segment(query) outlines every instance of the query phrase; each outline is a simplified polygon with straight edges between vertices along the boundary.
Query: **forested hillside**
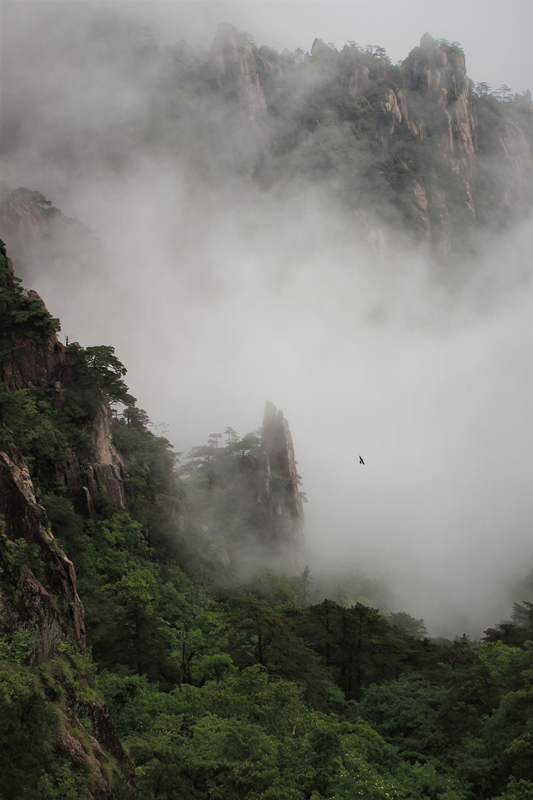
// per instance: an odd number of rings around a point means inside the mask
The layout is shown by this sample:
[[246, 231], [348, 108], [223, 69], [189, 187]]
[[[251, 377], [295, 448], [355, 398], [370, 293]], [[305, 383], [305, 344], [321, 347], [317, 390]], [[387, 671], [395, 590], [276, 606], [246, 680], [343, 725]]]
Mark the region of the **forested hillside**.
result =
[[[137, 407], [123, 380], [126, 371], [110, 346], [84, 348], [75, 342], [65, 347], [57, 340], [58, 320], [52, 318], [37, 295], [19, 285], [4, 248], [1, 267], [2, 339], [2, 444], [0, 477], [2, 638], [1, 642], [0, 795], [4, 798], [158, 797], [163, 798], [504, 798], [515, 800], [533, 796], [531, 729], [532, 603], [515, 603], [512, 621], [488, 630], [482, 643], [432, 641], [422, 621], [400, 611], [384, 613], [368, 600], [348, 599], [340, 586], [324, 599], [318, 598], [308, 567], [299, 573], [280, 574], [278, 556], [284, 538], [297, 549], [292, 527], [300, 521], [292, 444], [285, 419], [268, 405], [262, 432], [241, 437], [230, 427], [187, 455], [180, 470], [170, 442], [151, 430], [147, 414]], [[263, 490], [259, 516], [252, 503]], [[286, 523], [272, 529], [277, 516]]]
[[[497, 619], [478, 642], [458, 630], [455, 640], [430, 635], [421, 606], [414, 616], [400, 606], [388, 582], [345, 564], [313, 574], [304, 544], [305, 475], [298, 474], [298, 443], [283, 413], [269, 400], [253, 431], [235, 431], [232, 418], [184, 453], [136, 402], [112, 343], [88, 345], [59, 335], [61, 322], [16, 274], [54, 276], [73, 300], [103, 274], [111, 306], [139, 278], [148, 298], [153, 286], [151, 251], [169, 253], [191, 284], [208, 285], [199, 318], [213, 340], [223, 335], [219, 317], [208, 327], [222, 291], [186, 223], [176, 236], [173, 201], [179, 193], [202, 209], [205, 231], [215, 224], [217, 202], [243, 213], [247, 229], [258, 230], [262, 216], [320, 201], [345, 215], [327, 243], [351, 230], [345, 249], [361, 242], [376, 269], [392, 254], [392, 267], [379, 278], [392, 287], [400, 245], [425, 254], [424, 269], [453, 273], [458, 286], [468, 285], [489, 246], [528, 218], [533, 198], [533, 105], [530, 96], [470, 82], [461, 45], [425, 36], [402, 62], [394, 66], [382, 48], [349, 42], [341, 51], [317, 38], [308, 52], [279, 53], [225, 23], [208, 51], [182, 42], [162, 48], [145, 27], [123, 18], [103, 17], [74, 29], [61, 55], [64, 84], [43, 79], [42, 58], [57, 45], [48, 31], [24, 65], [34, 77], [19, 94], [15, 67], [5, 75], [1, 155], [10, 179], [0, 189], [0, 329], [0, 800], [441, 800], [533, 800], [533, 573], [527, 560], [504, 621]], [[112, 283], [109, 253], [91, 227], [59, 210], [33, 182], [25, 189], [13, 177], [35, 170], [81, 197], [96, 175], [115, 187], [139, 165], [172, 175], [154, 204], [135, 209], [122, 235], [135, 241], [119, 294]], [[314, 296], [311, 324], [318, 327], [331, 289], [351, 300], [372, 285], [358, 282], [355, 258], [341, 264], [344, 283], [327, 260], [327, 279]], [[306, 271], [290, 273], [295, 251], [288, 250], [271, 280], [277, 293], [270, 328], [283, 330], [282, 285], [306, 281]], [[252, 360], [267, 326], [252, 302], [239, 338], [252, 340]], [[222, 237], [212, 248], [230, 273], [235, 250]], [[359, 470], [368, 469], [347, 432], [341, 445]], [[286, 343], [281, 335], [268, 340], [277, 372]], [[167, 250], [158, 251], [157, 222], [169, 215]], [[265, 251], [283, 228], [280, 219], [266, 228]], [[350, 306], [340, 332], [348, 339], [357, 312]], [[380, 326], [389, 312], [373, 298], [372, 317]], [[132, 304], [127, 325], [140, 325], [144, 307]], [[148, 343], [151, 359], [169, 345], [162, 337]], [[256, 254], [250, 246], [245, 264], [253, 284]], [[197, 388], [198, 403], [217, 404], [218, 397]], [[205, 359], [200, 369], [224, 372], [228, 366]], [[319, 364], [335, 359], [327, 340]], [[136, 226], [147, 233], [141, 249], [134, 236]], [[232, 388], [239, 393], [249, 377], [246, 370]], [[156, 306], [171, 284], [157, 285]], [[166, 382], [153, 373], [157, 391], [166, 392]], [[357, 549], [365, 533], [350, 527]], [[302, 351], [288, 348], [291, 369]], [[182, 374], [169, 355], [167, 369]], [[102, 292], [84, 303], [102, 303]], [[97, 205], [110, 202], [95, 191]], [[333, 397], [329, 414], [340, 413]], [[307, 231], [312, 247], [313, 215]], [[327, 430], [330, 418], [315, 422]]]

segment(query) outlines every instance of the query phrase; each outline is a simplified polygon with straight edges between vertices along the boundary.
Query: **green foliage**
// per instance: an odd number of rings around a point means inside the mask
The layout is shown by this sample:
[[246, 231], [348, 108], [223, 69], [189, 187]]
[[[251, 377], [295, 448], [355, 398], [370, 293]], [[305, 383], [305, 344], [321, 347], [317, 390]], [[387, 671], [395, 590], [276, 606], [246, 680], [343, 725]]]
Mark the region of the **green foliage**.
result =
[[134, 405], [135, 399], [128, 392], [128, 388], [122, 378], [126, 374], [127, 370], [114, 354], [115, 348], [105, 345], [83, 348], [76, 342], [67, 345], [66, 351], [69, 363], [74, 373], [75, 379], [69, 390], [71, 403], [80, 407], [87, 417], [93, 419], [100, 406], [101, 394], [111, 403], [121, 403], [127, 406]]
[[5, 662], [11, 665], [22, 665], [33, 653], [37, 645], [37, 636], [33, 630], [23, 629], [8, 637], [2, 637], [0, 640], [0, 662]]
[[51, 758], [57, 738], [59, 721], [56, 713], [43, 692], [38, 686], [32, 673], [24, 667], [10, 666], [4, 662], [0, 662], [0, 771], [1, 781], [0, 786], [1, 796], [7, 800], [17, 800], [21, 797], [35, 797], [41, 776], [45, 773]]
[[414, 638], [419, 639], [424, 639], [427, 635], [427, 630], [423, 619], [417, 620], [405, 612], [398, 612], [396, 613], [391, 613], [390, 620], [393, 625], [404, 631]]
[[148, 429], [149, 419], [144, 411], [135, 407], [127, 407], [120, 417], [115, 417], [113, 424], [113, 438], [115, 445], [127, 461], [130, 480], [136, 499], [147, 495], [152, 502], [158, 493], [175, 495], [177, 491], [177, 482], [173, 471], [178, 456], [172, 452], [172, 445], [163, 437], [156, 436]]

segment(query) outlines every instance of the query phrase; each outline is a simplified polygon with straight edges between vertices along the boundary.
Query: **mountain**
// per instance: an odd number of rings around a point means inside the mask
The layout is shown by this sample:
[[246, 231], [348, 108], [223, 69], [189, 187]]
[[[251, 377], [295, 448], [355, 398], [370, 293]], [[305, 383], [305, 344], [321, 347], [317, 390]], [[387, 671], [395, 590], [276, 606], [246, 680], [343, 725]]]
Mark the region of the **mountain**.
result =
[[[531, 690], [533, 594], [531, 575], [519, 584], [511, 619], [486, 630], [483, 641], [431, 639], [423, 620], [397, 609], [384, 579], [373, 580], [343, 563], [331, 577], [314, 576], [305, 564], [303, 501], [292, 434], [283, 412], [267, 401], [261, 427], [242, 436], [229, 426], [183, 454], [175, 450], [130, 393], [113, 346], [58, 341], [59, 324], [36, 292], [22, 286], [3, 241], [0, 252], [0, 799], [94, 800], [297, 800], [370, 797], [380, 800], [516, 800], [533, 796]], [[103, 18], [70, 30], [67, 47], [49, 51], [63, 81], [51, 81], [29, 51], [25, 67], [33, 77], [21, 92], [18, 60], [8, 72], [1, 156], [14, 174], [35, 171], [89, 195], [102, 177], [133, 175], [138, 161], [162, 170], [179, 165], [181, 190], [201, 206], [216, 188], [228, 199], [301, 197], [311, 190], [344, 212], [374, 254], [384, 238], [402, 236], [448, 266], [461, 249], [475, 255], [484, 234], [512, 229], [531, 209], [532, 96], [471, 86], [460, 46], [425, 36], [400, 65], [393, 66], [381, 48], [350, 44], [340, 51], [316, 38], [309, 52], [277, 53], [227, 24], [221, 26], [208, 53], [184, 43], [162, 49], [146, 29], [133, 22]], [[39, 190], [0, 186], [0, 224], [22, 274], [55, 271], [67, 285], [106, 274], [109, 256], [90, 228], [56, 208]], [[349, 415], [341, 444], [353, 463], [353, 417]], [[132, 253], [148, 279], [150, 242]], [[331, 390], [331, 411], [318, 438], [328, 447], [336, 399]], [[163, 217], [171, 200], [162, 193], [155, 210]], [[313, 312], [329, 300], [318, 287]], [[154, 337], [149, 343], [151, 355], [165, 346]], [[331, 527], [344, 524], [330, 508]], [[261, 205], [245, 221], [252, 228]], [[221, 250], [229, 268], [234, 252]], [[140, 217], [128, 217], [128, 234]], [[324, 346], [321, 363], [334, 356]], [[206, 228], [214, 222], [206, 204]]]
[[281, 173], [312, 175], [319, 180], [339, 179], [344, 202], [359, 208], [372, 202], [389, 207], [387, 214], [403, 218], [417, 238], [426, 239], [445, 251], [452, 247], [452, 239], [471, 227], [502, 223], [501, 218], [531, 206], [533, 173], [533, 137], [531, 92], [517, 97], [502, 90], [497, 97], [481, 84], [476, 88], [467, 77], [464, 52], [458, 44], [434, 39], [428, 32], [402, 63], [394, 67], [381, 48], [362, 49], [352, 42], [339, 51], [316, 38], [309, 53], [280, 55], [266, 48], [254, 48], [248, 37], [224, 25], [212, 45], [211, 58], [216, 67], [218, 86], [226, 98], [234, 97], [249, 121], [253, 121], [271, 158], [256, 168], [258, 176], [268, 182], [281, 179]]
[[[348, 212], [354, 212], [363, 238], [373, 226], [406, 230], [414, 241], [427, 242], [444, 261], [455, 253], [477, 246], [479, 238], [523, 218], [531, 208], [533, 177], [533, 106], [530, 92], [514, 96], [507, 85], [494, 92], [483, 82], [475, 86], [467, 74], [465, 55], [459, 44], [435, 39], [427, 32], [401, 63], [393, 65], [382, 47], [361, 48], [353, 41], [339, 51], [316, 38], [308, 52], [279, 53], [226, 23], [221, 25], [209, 51], [182, 42], [161, 48], [145, 28], [131, 21], [107, 19], [67, 32], [73, 47], [49, 54], [70, 87], [71, 96], [84, 91], [95, 94], [96, 117], [83, 108], [75, 111], [66, 95], [46, 89], [47, 103], [44, 107], [38, 93], [39, 74], [34, 88], [15, 104], [10, 98], [17, 96], [17, 64], [6, 73], [7, 91], [3, 113], [4, 137], [0, 157], [21, 173], [29, 146], [36, 173], [53, 164], [62, 186], [75, 174], [80, 182], [108, 170], [119, 177], [145, 158], [155, 164], [179, 164], [191, 196], [210, 186], [230, 185], [238, 178], [262, 191], [292, 192], [299, 186], [315, 186], [337, 198]], [[43, 205], [29, 213], [20, 196], [10, 212], [12, 231], [42, 224]], [[94, 70], [107, 74], [105, 84], [117, 96], [136, 98], [129, 105], [113, 104], [106, 88], [87, 87], [87, 74]], [[68, 141], [68, 149], [50, 147], [53, 141]]]
[[[50, 315], [37, 293], [23, 289], [2, 241], [0, 252], [1, 351], [0, 438], [0, 513], [2, 521], [0, 556], [2, 583], [0, 588], [1, 636], [5, 644], [0, 658], [18, 665], [19, 672], [31, 667], [38, 674], [30, 693], [7, 688], [8, 694], [1, 696], [3, 711], [17, 726], [17, 702], [54, 707], [48, 715], [36, 721], [53, 740], [44, 751], [33, 754], [34, 789], [42, 775], [55, 775], [61, 758], [85, 772], [84, 785], [94, 798], [111, 798], [120, 782], [133, 779], [132, 767], [111, 718], [94, 689], [94, 675], [82, 659], [86, 653], [86, 619], [91, 647], [102, 656], [102, 644], [96, 631], [112, 608], [103, 594], [87, 618], [78, 594], [76, 569], [63, 550], [69, 550], [85, 578], [88, 567], [83, 558], [84, 536], [93, 536], [105, 519], [118, 530], [130, 525], [138, 545], [147, 541], [165, 558], [174, 557], [193, 573], [200, 568], [189, 563], [188, 555], [210, 562], [193, 541], [195, 515], [215, 512], [210, 495], [224, 492], [226, 506], [225, 523], [232, 535], [217, 531], [219, 541], [203, 536], [208, 548], [223, 552], [226, 571], [230, 561], [223, 547], [233, 547], [232, 559], [247, 546], [265, 558], [302, 567], [303, 516], [291, 434], [283, 414], [267, 403], [261, 440], [241, 440], [233, 433], [229, 448], [200, 447], [203, 459], [193, 459], [188, 476], [209, 480], [202, 509], [191, 508], [191, 529], [183, 512], [169, 442], [149, 432], [147, 415], [136, 406], [121, 377], [126, 372], [109, 347], [82, 348], [76, 343], [65, 346], [56, 338], [60, 323]], [[147, 654], [169, 688], [182, 679], [181, 670], [169, 664], [167, 643], [158, 642], [163, 651]], [[118, 568], [127, 577], [135, 548], [130, 540], [122, 557], [130, 562]], [[64, 673], [47, 676], [46, 665], [65, 659]], [[121, 419], [113, 415], [110, 402], [126, 405]], [[11, 749], [22, 746], [9, 724], [3, 736], [12, 735]], [[141, 544], [140, 568], [149, 551]], [[54, 755], [51, 768], [45, 766], [52, 747]], [[106, 544], [116, 548], [120, 541], [112, 537]], [[134, 624], [137, 629], [139, 609], [134, 610]], [[251, 511], [243, 525], [243, 508]], [[94, 603], [91, 590], [84, 597]]]

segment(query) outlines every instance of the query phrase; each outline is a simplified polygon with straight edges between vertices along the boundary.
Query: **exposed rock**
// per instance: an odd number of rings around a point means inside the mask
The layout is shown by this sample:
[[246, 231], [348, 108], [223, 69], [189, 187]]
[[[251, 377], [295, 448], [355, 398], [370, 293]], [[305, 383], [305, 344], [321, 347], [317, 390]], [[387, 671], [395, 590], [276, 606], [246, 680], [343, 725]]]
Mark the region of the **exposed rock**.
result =
[[38, 637], [38, 645], [33, 657], [38, 659], [53, 653], [59, 641], [70, 639], [74, 641], [81, 652], [85, 652], [85, 639], [82, 606], [76, 591], [76, 579], [73, 565], [55, 544], [52, 534], [45, 529], [45, 511], [36, 501], [33, 486], [24, 460], [14, 448], [11, 453], [0, 452], [0, 515], [2, 519], [0, 562], [4, 571], [11, 576], [15, 591], [3, 590], [0, 597], [3, 631], [8, 634], [24, 629], [34, 629]]
[[271, 546], [276, 554], [289, 560], [296, 567], [301, 568], [302, 562], [304, 511], [298, 488], [299, 477], [297, 473], [292, 436], [287, 421], [271, 402], [267, 402], [264, 415], [261, 445], [262, 453], [259, 460], [258, 478], [257, 482], [258, 490], [257, 500], [265, 520], [271, 524], [267, 527], [271, 540]]
[[56, 466], [56, 472], [59, 480], [67, 487], [77, 509], [81, 513], [93, 519], [96, 519], [96, 505], [105, 497], [110, 503], [118, 508], [125, 509], [130, 496], [129, 477], [124, 460], [112, 443], [112, 413], [108, 402], [103, 397], [96, 416], [92, 424], [92, 436], [95, 449], [94, 457], [89, 465], [82, 466], [77, 456], [71, 450], [67, 450], [66, 460]]
[[[94, 461], [88, 469], [83, 469], [74, 453], [68, 452], [64, 464], [56, 467], [58, 477], [69, 489], [71, 496], [79, 510], [91, 517], [95, 517], [94, 505], [97, 501], [99, 492], [104, 492], [111, 503], [119, 508], [126, 507], [128, 476], [124, 461], [112, 444], [112, 415], [110, 406], [105, 398], [101, 397], [99, 407], [92, 425], [92, 436], [95, 450]], [[0, 361], [0, 373], [9, 391], [26, 389], [32, 392], [44, 385], [53, 388], [54, 405], [59, 409], [64, 405], [69, 384], [75, 379], [68, 358], [68, 352], [55, 334], [51, 334], [39, 345], [21, 337], [13, 341], [12, 355]], [[46, 306], [38, 294], [30, 290], [27, 295], [38, 300], [46, 311]], [[0, 250], [6, 259], [13, 274], [13, 266], [4, 248]]]
[[253, 50], [250, 42], [245, 35], [240, 33], [230, 25], [220, 26], [211, 49], [211, 60], [215, 68], [217, 84], [220, 90], [228, 98], [235, 97], [250, 121], [256, 123], [260, 122], [267, 116], [267, 108], [263, 91], [260, 83]]
[[256, 56], [256, 60], [259, 66], [263, 69], [264, 73], [274, 80], [279, 80], [282, 76], [283, 72], [281, 66], [273, 64], [265, 58], [257, 54]]
[[319, 58], [325, 60], [331, 59], [335, 57], [337, 51], [325, 44], [323, 40], [319, 38], [315, 38], [310, 53], [311, 57]]
[[511, 206], [532, 198], [533, 190], [533, 155], [529, 147], [523, 130], [512, 120], [507, 120], [506, 125], [506, 131], [500, 138], [498, 143], [501, 155], [501, 160], [499, 164], [500, 173], [504, 179], [504, 198], [507, 205]]
[[120, 765], [125, 766], [130, 774], [130, 778], [134, 777], [133, 766], [121, 742], [116, 728], [104, 705], [100, 702], [83, 700], [71, 694], [67, 694], [65, 698], [66, 704], [77, 724], [81, 724], [79, 719], [86, 719], [90, 720], [93, 737], [93, 748], [102, 759], [106, 758], [105, 752], [112, 756]]
[[112, 415], [109, 403], [103, 401], [93, 424], [95, 451], [95, 456], [92, 468], [97, 489], [105, 491], [110, 501], [119, 508], [126, 508], [126, 493], [125, 486], [128, 480], [128, 476], [124, 460], [113, 445], [112, 440]]
[[368, 84], [369, 80], [369, 69], [365, 66], [357, 70], [349, 76], [348, 82], [346, 87], [349, 95], [352, 101], [356, 101], [359, 97], [363, 95]]
[[392, 136], [396, 123], [401, 124], [404, 119], [404, 115], [398, 102], [398, 99], [393, 89], [389, 89], [385, 101], [381, 103], [384, 111], [392, 115], [391, 126], [389, 136]]
[[[472, 216], [476, 217], [473, 197], [476, 175], [475, 132], [475, 122], [468, 96], [468, 82], [464, 54], [457, 48], [450, 49], [435, 40], [428, 32], [421, 39], [419, 47], [413, 49], [402, 65], [406, 81], [407, 96], [417, 93], [425, 95], [440, 109], [443, 116], [443, 131], [440, 135], [442, 143], [442, 153], [449, 165], [451, 170], [460, 176], [464, 191], [465, 203]], [[417, 116], [407, 121], [408, 127], [421, 141], [426, 137], [427, 123], [423, 117], [423, 110], [419, 107]]]
[[419, 212], [420, 216], [426, 227], [428, 232], [428, 237], [429, 239], [431, 227], [428, 212], [428, 202], [425, 189], [418, 182], [414, 182], [413, 188], [416, 206]]
[[55, 336], [49, 338], [43, 345], [38, 346], [26, 340], [15, 340], [13, 347], [13, 356], [3, 364], [3, 378], [9, 390], [13, 391], [23, 389], [28, 389], [32, 391], [46, 383], [52, 383], [59, 397], [61, 390], [61, 384], [60, 380], [65, 362], [65, 349]]
[[27, 190], [13, 192], [0, 204], [0, 223], [4, 232], [11, 235], [16, 240], [30, 242], [39, 240], [47, 224], [45, 214], [36, 203], [24, 194]]
[[[131, 783], [136, 783], [133, 767], [120, 741], [117, 731], [104, 706], [99, 703], [83, 701], [67, 693], [62, 711], [64, 726], [61, 733], [60, 748], [69, 759], [76, 764], [84, 765], [84, 769], [90, 774], [90, 796], [98, 800], [114, 800], [115, 795], [109, 781], [109, 769], [111, 765], [111, 756], [125, 771]], [[93, 730], [94, 736], [87, 730], [86, 726]]]

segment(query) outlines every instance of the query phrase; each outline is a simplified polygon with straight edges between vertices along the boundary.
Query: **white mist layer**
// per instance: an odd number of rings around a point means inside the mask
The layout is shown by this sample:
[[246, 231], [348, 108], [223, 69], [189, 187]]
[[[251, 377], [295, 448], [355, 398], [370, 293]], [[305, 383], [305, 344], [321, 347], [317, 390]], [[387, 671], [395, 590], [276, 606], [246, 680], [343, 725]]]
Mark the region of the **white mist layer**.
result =
[[[510, 584], [532, 570], [533, 403], [531, 260], [531, 222], [500, 239], [485, 233], [483, 260], [456, 264], [446, 272], [435, 270], [423, 249], [382, 228], [370, 215], [347, 214], [325, 185], [293, 184], [290, 189], [261, 192], [245, 178], [229, 179], [215, 190], [190, 181], [197, 162], [229, 177], [242, 152], [253, 153], [258, 144], [213, 105], [205, 135], [202, 125], [176, 124], [174, 161], [149, 161], [123, 144], [143, 141], [145, 116], [150, 123], [151, 67], [135, 76], [117, 53], [104, 58], [86, 31], [86, 21], [99, 12], [99, 4], [4, 4], [7, 105], [23, 119], [8, 159], [2, 165], [4, 179], [13, 187], [24, 186], [41, 191], [65, 213], [92, 225], [108, 251], [108, 269], [83, 272], [75, 260], [67, 274], [37, 259], [21, 277], [43, 296], [51, 312], [61, 318], [64, 335], [85, 345], [110, 344], [128, 369], [127, 384], [153, 420], [166, 422], [176, 451], [185, 451], [229, 425], [242, 435], [259, 427], [267, 398], [289, 418], [306, 495], [306, 535], [313, 572], [318, 573], [329, 562], [362, 568], [371, 577], [383, 576], [396, 595], [397, 609], [425, 619], [432, 635], [476, 635], [511, 614]], [[203, 107], [186, 105], [194, 123], [202, 122]], [[130, 117], [135, 130], [128, 139]]]
[[244, 179], [217, 191], [187, 190], [177, 168], [146, 165], [127, 181], [97, 182], [63, 199], [96, 229], [110, 252], [109, 273], [79, 276], [75, 292], [60, 275], [35, 273], [28, 282], [43, 294], [51, 311], [62, 319], [64, 334], [85, 344], [112, 343], [128, 369], [129, 388], [154, 421], [166, 421], [175, 449], [183, 452], [229, 424], [242, 435], [259, 426], [267, 398], [282, 408], [291, 425], [304, 490], [308, 495], [306, 535], [315, 572], [325, 559], [361, 567], [372, 577], [383, 576], [396, 595], [398, 608], [425, 619], [432, 635], [479, 634], [510, 614], [509, 584], [529, 571], [532, 563], [532, 323], [530, 283], [527, 279], [527, 248], [531, 227], [525, 225], [506, 241], [494, 241], [483, 264], [456, 264], [456, 276], [437, 279], [423, 255], [392, 234], [377, 230], [378, 250], [367, 247], [369, 222], [347, 216], [323, 190], [302, 188], [290, 197], [256, 191]]

